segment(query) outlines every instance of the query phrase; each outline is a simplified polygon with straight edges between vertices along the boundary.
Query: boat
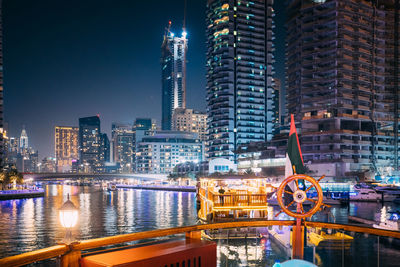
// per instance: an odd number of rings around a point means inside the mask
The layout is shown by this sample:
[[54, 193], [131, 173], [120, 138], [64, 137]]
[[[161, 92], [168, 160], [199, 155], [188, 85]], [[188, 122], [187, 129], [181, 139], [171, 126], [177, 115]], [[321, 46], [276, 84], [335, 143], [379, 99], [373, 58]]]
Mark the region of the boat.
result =
[[380, 220], [379, 224], [373, 224], [372, 226], [375, 228], [387, 230], [396, 231], [400, 231], [400, 214], [397, 212], [389, 212], [390, 216], [388, 220], [386, 217], [386, 207], [383, 207], [382, 209], [381, 218], [381, 222]]
[[[342, 203], [342, 199], [340, 198], [335, 198], [328, 195], [324, 195], [323, 199], [323, 203], [329, 205], [341, 205]], [[313, 200], [317, 201], [317, 197], [313, 197], [312, 199], [315, 199]]]
[[263, 178], [250, 176], [232, 175], [217, 177], [210, 177], [200, 178], [198, 185], [198, 198], [199, 204], [198, 218], [202, 221], [207, 223], [254, 219], [261, 218], [266, 218], [268, 214], [267, 194], [274, 190], [272, 186]]
[[[268, 206], [267, 197], [274, 189], [268, 182], [266, 178], [242, 175], [223, 175], [216, 177], [206, 177], [200, 178], [197, 188], [198, 214], [198, 218], [201, 223], [213, 223], [234, 221], [247, 220], [254, 220], [266, 218], [272, 219], [272, 208]], [[209, 239], [230, 238], [259, 238], [261, 234], [260, 229], [252, 228], [246, 228], [239, 231], [231, 230], [225, 230], [203, 231], [203, 236]]]
[[389, 202], [394, 201], [397, 197], [397, 195], [390, 194], [386, 194], [383, 192], [378, 192], [374, 189], [376, 188], [368, 187], [358, 187], [354, 186], [354, 191], [350, 193], [349, 200], [352, 201], [359, 201], [376, 202], [380, 201]]
[[349, 249], [354, 238], [350, 236], [343, 233], [338, 232], [332, 233], [328, 233], [324, 231], [321, 230], [321, 228], [316, 228], [314, 231], [310, 230], [307, 235], [307, 239], [309, 243], [310, 243], [318, 248], [327, 249]]

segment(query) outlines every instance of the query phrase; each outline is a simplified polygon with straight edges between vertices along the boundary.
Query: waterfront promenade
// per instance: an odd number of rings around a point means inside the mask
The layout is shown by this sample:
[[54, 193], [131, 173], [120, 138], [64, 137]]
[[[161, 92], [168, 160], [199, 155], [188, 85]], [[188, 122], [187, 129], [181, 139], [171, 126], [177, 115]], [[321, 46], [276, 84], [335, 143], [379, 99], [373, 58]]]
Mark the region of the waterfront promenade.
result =
[[39, 197], [43, 197], [45, 194], [44, 189], [17, 189], [15, 190], [0, 190], [0, 200], [19, 199], [28, 198]]

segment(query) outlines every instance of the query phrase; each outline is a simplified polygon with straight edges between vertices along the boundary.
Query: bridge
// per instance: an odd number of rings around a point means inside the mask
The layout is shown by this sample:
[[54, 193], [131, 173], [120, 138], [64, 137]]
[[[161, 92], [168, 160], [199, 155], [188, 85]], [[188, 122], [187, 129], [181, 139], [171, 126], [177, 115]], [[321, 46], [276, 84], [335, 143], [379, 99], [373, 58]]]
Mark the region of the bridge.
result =
[[147, 174], [135, 173], [123, 174], [101, 173], [23, 173], [24, 179], [26, 180], [31, 179], [35, 181], [44, 181], [71, 180], [88, 179], [105, 180], [124, 179], [128, 179], [151, 180], [167, 180], [167, 174]]

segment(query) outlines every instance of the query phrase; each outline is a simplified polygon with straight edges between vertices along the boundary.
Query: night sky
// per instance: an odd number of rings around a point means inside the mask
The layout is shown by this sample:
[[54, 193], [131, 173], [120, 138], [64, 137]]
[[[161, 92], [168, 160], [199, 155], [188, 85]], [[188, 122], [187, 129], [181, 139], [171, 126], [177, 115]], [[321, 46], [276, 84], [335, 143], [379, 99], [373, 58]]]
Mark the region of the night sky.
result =
[[[54, 125], [78, 126], [78, 118], [100, 114], [102, 132], [106, 132], [110, 136], [112, 122], [121, 122], [132, 123], [136, 117], [148, 117], [155, 118], [160, 126], [161, 109], [160, 48], [164, 29], [170, 19], [172, 23], [172, 30], [177, 36], [181, 34], [184, 6], [184, 0], [155, 1], [109, 0], [3, 0], [3, 39], [4, 99], [5, 119], [9, 124], [10, 136], [19, 136], [23, 125], [25, 125], [31, 146], [39, 151], [40, 160], [46, 156], [54, 156]], [[186, 26], [188, 34], [187, 93], [187, 107], [205, 111], [205, 6], [206, 0], [188, 0]], [[276, 4], [276, 63], [275, 68], [279, 78], [284, 79], [284, 56], [283, 0]]]

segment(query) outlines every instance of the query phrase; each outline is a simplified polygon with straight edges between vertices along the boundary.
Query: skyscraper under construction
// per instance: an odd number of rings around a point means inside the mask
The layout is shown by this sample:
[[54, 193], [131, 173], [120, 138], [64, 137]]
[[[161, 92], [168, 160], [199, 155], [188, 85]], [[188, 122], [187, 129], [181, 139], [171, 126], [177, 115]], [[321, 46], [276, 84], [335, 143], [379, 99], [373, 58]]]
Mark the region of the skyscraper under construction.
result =
[[177, 37], [171, 30], [171, 23], [170, 21], [168, 27], [165, 32], [161, 49], [162, 88], [162, 130], [171, 130], [172, 118], [173, 113], [176, 108], [186, 108], [186, 62], [187, 44], [188, 40], [186, 39], [187, 34], [184, 28], [181, 37]]
[[274, 61], [273, 56], [273, 0], [257, 0], [247, 1], [225, 0], [208, 0], [206, 12], [207, 60], [206, 64], [207, 72], [207, 86], [208, 144], [208, 155], [210, 159], [219, 158], [224, 158], [235, 161], [235, 152], [239, 145], [246, 144], [253, 141], [264, 141], [272, 139], [274, 120], [273, 69], [272, 65]]
[[312, 163], [308, 166], [319, 175], [323, 174], [336, 178], [350, 179], [369, 171], [377, 174], [388, 175], [398, 170], [399, 160], [398, 150], [399, 140], [398, 126], [399, 82], [399, 1], [395, 0], [380, 1], [352, 0], [290, 0], [287, 6], [287, 103], [288, 112], [296, 115], [296, 121], [301, 123], [301, 141], [304, 161]]

